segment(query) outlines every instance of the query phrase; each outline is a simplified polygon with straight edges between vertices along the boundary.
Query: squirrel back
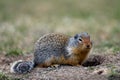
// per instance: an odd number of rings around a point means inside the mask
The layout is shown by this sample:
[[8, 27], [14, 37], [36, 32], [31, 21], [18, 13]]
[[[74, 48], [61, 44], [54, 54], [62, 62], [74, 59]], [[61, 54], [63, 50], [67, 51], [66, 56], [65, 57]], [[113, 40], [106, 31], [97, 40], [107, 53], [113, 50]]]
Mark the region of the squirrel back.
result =
[[92, 47], [92, 44], [89, 34], [85, 32], [82, 32], [82, 33], [74, 35], [73, 37], [68, 36], [68, 35], [57, 33], [53, 33], [45, 35], [41, 37], [40, 38], [35, 44], [34, 55], [34, 60], [32, 62], [26, 61], [27, 62], [23, 61], [22, 61], [14, 63], [14, 64], [11, 68], [12, 72], [17, 73], [26, 73], [33, 69], [35, 65], [36, 66], [43, 67], [48, 67], [55, 64], [65, 64], [74, 65], [78, 65], [82, 64], [85, 59], [87, 58], [88, 54], [90, 51]]

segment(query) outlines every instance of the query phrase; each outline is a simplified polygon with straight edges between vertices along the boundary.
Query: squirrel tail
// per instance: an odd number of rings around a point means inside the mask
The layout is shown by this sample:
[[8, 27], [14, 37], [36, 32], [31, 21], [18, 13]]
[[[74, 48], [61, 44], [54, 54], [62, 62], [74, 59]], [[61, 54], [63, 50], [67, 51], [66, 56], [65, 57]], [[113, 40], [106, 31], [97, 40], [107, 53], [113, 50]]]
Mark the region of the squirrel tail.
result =
[[19, 61], [15, 61], [11, 66], [10, 72], [13, 73], [20, 73], [20, 74], [29, 72], [35, 67], [35, 63], [32, 61], [27, 61], [17, 60]]

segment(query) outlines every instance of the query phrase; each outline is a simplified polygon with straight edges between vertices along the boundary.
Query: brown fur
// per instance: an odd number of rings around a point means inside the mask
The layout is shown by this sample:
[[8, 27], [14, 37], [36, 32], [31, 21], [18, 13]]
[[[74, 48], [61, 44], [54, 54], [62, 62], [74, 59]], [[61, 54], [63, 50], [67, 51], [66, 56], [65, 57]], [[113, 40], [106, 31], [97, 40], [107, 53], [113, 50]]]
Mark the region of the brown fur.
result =
[[[78, 45], [78, 47], [72, 47], [72, 52], [71, 50], [72, 55], [68, 58], [67, 59], [62, 55], [63, 56], [58, 56], [60, 57], [56, 59], [56, 58], [57, 57], [53, 56], [45, 61], [43, 64], [37, 65], [40, 67], [46, 67], [56, 64], [67, 64], [75, 66], [80, 65], [84, 62], [87, 57], [92, 46], [90, 39], [90, 37], [84, 37], [83, 35], [82, 40], [83, 40], [82, 44]], [[57, 42], [56, 40], [59, 40], [60, 42], [64, 42], [60, 44], [66, 44], [66, 41], [68, 41], [69, 37], [66, 36], [61, 34], [57, 35], [59, 34], [52, 34], [49, 38], [54, 37], [55, 37], [55, 40]], [[90, 49], [87, 49], [86, 46], [89, 45], [90, 47]], [[45, 38], [41, 38], [45, 40], [46, 38]], [[49, 40], [48, 41], [52, 40], [51, 39]], [[48, 38], [47, 36], [47, 38], [47, 40]], [[58, 37], [60, 38], [57, 38]]]
[[[92, 42], [91, 42], [89, 34], [85, 32], [82, 32], [82, 33], [74, 35], [73, 37], [68, 36], [68, 35], [57, 33], [53, 33], [45, 35], [41, 37], [40, 38], [40, 39], [36, 42], [34, 50], [34, 60], [29, 62], [25, 62], [24, 61], [20, 63], [19, 62], [15, 62], [11, 68], [11, 72], [20, 73], [25, 73], [31, 70], [36, 66], [41, 67], [47, 67], [52, 66], [56, 64], [66, 64], [76, 66], [81, 65], [87, 57], [92, 47]], [[25, 67], [28, 67], [23, 69], [20, 67], [25, 65], [29, 65]], [[19, 65], [17, 64], [22, 64], [24, 63], [24, 65]]]

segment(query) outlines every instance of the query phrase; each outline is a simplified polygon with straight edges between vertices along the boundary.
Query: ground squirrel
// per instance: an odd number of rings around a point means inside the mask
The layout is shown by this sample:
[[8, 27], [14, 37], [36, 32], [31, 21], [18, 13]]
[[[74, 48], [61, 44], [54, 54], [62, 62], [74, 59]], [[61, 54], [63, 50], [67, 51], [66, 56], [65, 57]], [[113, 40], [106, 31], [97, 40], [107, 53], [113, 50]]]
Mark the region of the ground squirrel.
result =
[[89, 34], [85, 32], [80, 32], [82, 33], [77, 34], [72, 37], [68, 36], [64, 34], [54, 33], [48, 34], [41, 37], [40, 38], [35, 44], [34, 54], [34, 58], [33, 61], [21, 61], [21, 60], [14, 62], [12, 66], [11, 67], [11, 72], [16, 73], [25, 73], [30, 71], [31, 70], [36, 66], [43, 67], [47, 67], [51, 66], [55, 64], [66, 64], [74, 66], [81, 65], [88, 55], [92, 47], [92, 42], [90, 38], [90, 35]]

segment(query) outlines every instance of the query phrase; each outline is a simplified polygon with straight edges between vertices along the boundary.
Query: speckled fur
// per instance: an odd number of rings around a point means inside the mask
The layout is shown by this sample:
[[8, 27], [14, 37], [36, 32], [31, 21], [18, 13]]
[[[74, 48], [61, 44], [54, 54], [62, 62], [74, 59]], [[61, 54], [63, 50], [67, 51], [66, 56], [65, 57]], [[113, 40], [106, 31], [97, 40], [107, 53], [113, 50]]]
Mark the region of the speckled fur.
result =
[[[85, 44], [80, 45], [78, 42], [78, 41], [75, 40], [74, 37], [66, 36], [68, 35], [63, 34], [51, 33], [53, 34], [49, 34], [45, 35], [38, 40], [35, 45], [34, 57], [34, 61], [36, 65], [39, 65], [41, 67], [47, 67], [52, 65], [53, 64], [62, 64], [77, 65], [82, 64], [82, 63], [86, 58], [90, 50], [91, 49], [85, 49]], [[85, 43], [92, 45], [90, 43], [89, 37], [88, 39], [87, 36], [89, 36], [85, 34], [87, 33], [82, 33], [86, 35], [82, 35], [82, 37], [86, 37], [83, 39], [87, 41]], [[70, 51], [66, 49], [69, 48], [70, 50]]]
[[47, 67], [51, 66], [55, 64], [66, 64], [76, 66], [82, 64], [85, 59], [87, 58], [88, 54], [92, 47], [92, 43], [91, 42], [90, 37], [87, 32], [82, 32], [82, 33], [74, 35], [73, 37], [68, 36], [64, 34], [57, 33], [53, 33], [42, 36], [35, 44], [34, 54], [34, 58], [32, 62], [30, 61], [20, 61], [14, 62], [12, 66], [11, 67], [11, 72], [14, 73], [26, 73], [30, 71], [36, 66], [43, 67]]

